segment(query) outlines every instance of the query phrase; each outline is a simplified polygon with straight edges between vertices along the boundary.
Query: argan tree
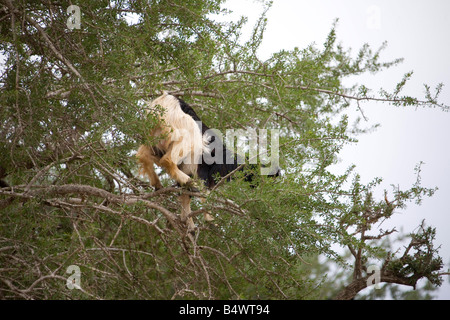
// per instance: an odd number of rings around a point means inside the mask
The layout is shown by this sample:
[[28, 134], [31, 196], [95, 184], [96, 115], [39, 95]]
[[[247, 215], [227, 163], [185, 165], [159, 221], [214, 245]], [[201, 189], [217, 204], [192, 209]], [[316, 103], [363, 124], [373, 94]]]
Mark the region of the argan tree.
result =
[[[336, 245], [348, 247], [354, 260], [350, 268], [353, 278], [334, 298], [351, 299], [368, 284], [368, 264], [379, 264], [380, 281], [412, 286], [421, 278], [428, 278], [433, 285], [441, 284], [442, 261], [433, 245], [434, 230], [424, 226], [412, 236], [409, 246], [401, 252], [382, 247], [382, 240], [395, 230], [379, 230], [379, 223], [406, 207], [409, 202], [418, 202], [434, 193], [435, 189], [421, 186], [420, 179], [407, 190], [394, 189], [382, 195], [373, 194], [381, 179], [362, 185], [353, 166], [339, 175], [329, 172], [341, 149], [365, 131], [357, 124], [350, 124], [348, 114], [355, 108], [362, 112], [365, 101], [375, 100], [396, 106], [449, 108], [438, 101], [442, 85], [433, 90], [426, 86], [424, 98], [404, 96], [402, 90], [411, 75], [407, 74], [393, 90], [382, 90], [376, 96], [365, 86], [344, 87], [343, 80], [350, 76], [380, 72], [402, 61], [380, 62], [380, 54], [384, 46], [375, 51], [365, 44], [356, 55], [336, 43], [335, 25], [323, 45], [275, 52], [265, 61], [257, 55], [266, 25], [265, 14], [258, 20], [249, 39], [243, 39], [240, 34], [246, 19], [219, 23], [214, 18], [227, 13], [222, 0], [100, 1], [45, 1], [1, 0], [0, 13], [0, 298], [10, 299], [317, 299], [321, 278], [310, 279], [308, 257], [323, 255], [347, 268], [343, 257], [332, 248]], [[249, 185], [242, 172], [235, 172], [230, 182], [223, 181], [210, 192], [176, 187], [164, 172], [160, 172], [164, 188], [156, 191], [139, 175], [134, 153], [140, 144], [151, 144], [158, 137], [149, 137], [149, 130], [156, 125], [156, 117], [145, 113], [145, 102], [160, 95], [163, 90], [180, 97], [193, 107], [208, 126], [224, 132], [229, 129], [279, 130], [279, 164], [283, 168], [281, 177], [273, 179], [255, 174], [256, 180]], [[184, 193], [192, 196], [192, 212], [198, 228], [191, 234], [179, 217], [180, 207], [178, 196]], [[215, 217], [213, 224], [202, 220], [205, 210]]]

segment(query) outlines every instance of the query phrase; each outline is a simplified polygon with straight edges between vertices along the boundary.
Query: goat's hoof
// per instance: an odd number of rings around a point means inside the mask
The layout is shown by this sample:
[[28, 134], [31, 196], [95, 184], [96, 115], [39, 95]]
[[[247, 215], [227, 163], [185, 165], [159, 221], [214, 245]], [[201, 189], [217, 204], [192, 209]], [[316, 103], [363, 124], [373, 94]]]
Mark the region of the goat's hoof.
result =
[[213, 216], [212, 216], [208, 213], [207, 212], [204, 216], [205, 221], [207, 222], [211, 222], [215, 220]]
[[191, 234], [189, 235], [194, 236], [197, 228], [196, 226], [188, 226], [187, 230], [187, 234]]
[[191, 180], [187, 183], [185, 184], [185, 188], [188, 190], [192, 192], [201, 192], [202, 188], [202, 186], [200, 184], [193, 180]]

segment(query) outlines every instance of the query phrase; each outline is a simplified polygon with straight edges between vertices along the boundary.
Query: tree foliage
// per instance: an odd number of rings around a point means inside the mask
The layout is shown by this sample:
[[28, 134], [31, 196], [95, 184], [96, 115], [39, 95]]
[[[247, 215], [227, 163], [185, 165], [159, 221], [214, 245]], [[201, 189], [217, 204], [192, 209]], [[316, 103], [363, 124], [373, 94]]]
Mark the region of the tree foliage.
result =
[[[250, 39], [242, 39], [241, 31], [246, 19], [218, 23], [213, 17], [227, 13], [222, 0], [156, 1], [83, 1], [80, 5], [81, 29], [69, 29], [67, 24], [69, 1], [19, 1], [1, 0], [0, 48], [2, 63], [0, 82], [0, 179], [10, 185], [0, 189], [0, 296], [4, 298], [45, 299], [65, 298], [142, 299], [309, 299], [318, 297], [317, 286], [322, 281], [309, 278], [308, 258], [321, 254], [345, 265], [343, 257], [332, 247], [336, 245], [349, 248], [355, 260], [353, 282], [365, 282], [367, 260], [377, 259], [391, 282], [414, 285], [417, 279], [426, 277], [435, 285], [440, 284], [442, 263], [432, 244], [432, 231], [427, 229], [412, 238], [411, 245], [400, 258], [380, 247], [377, 241], [394, 232], [379, 229], [376, 223], [388, 218], [408, 203], [432, 195], [436, 190], [420, 186], [420, 180], [408, 190], [395, 190], [376, 201], [373, 190], [381, 178], [367, 185], [361, 184], [353, 166], [339, 175], [329, 172], [343, 146], [355, 142], [358, 133], [365, 132], [357, 125], [349, 124], [348, 111], [355, 107], [362, 112], [362, 102], [372, 100], [404, 106], [448, 107], [438, 102], [441, 85], [434, 92], [427, 86], [425, 98], [402, 96], [401, 92], [411, 75], [406, 75], [392, 92], [382, 89], [377, 96], [364, 86], [344, 87], [343, 80], [349, 76], [379, 72], [402, 61], [380, 62], [380, 54], [384, 46], [375, 51], [365, 44], [355, 56], [336, 42], [335, 24], [323, 45], [276, 52], [264, 62], [257, 56], [266, 24], [265, 14], [257, 21]], [[183, 98], [195, 109], [205, 123], [224, 132], [228, 129], [280, 129], [280, 163], [284, 173], [277, 181], [261, 177], [257, 187], [249, 186], [239, 174], [208, 194], [172, 187], [172, 182], [162, 173], [164, 188], [155, 192], [139, 177], [134, 154], [139, 144], [149, 142], [148, 132], [156, 119], [144, 116], [144, 101], [157, 96], [164, 90]], [[177, 197], [182, 192], [193, 196], [193, 210], [198, 229], [190, 235], [178, 215], [180, 209]], [[67, 269], [71, 264], [81, 268], [81, 290], [69, 290], [66, 285]], [[215, 216], [214, 224], [204, 222], [199, 214], [207, 210]], [[206, 197], [206, 202], [197, 201], [200, 196]]]

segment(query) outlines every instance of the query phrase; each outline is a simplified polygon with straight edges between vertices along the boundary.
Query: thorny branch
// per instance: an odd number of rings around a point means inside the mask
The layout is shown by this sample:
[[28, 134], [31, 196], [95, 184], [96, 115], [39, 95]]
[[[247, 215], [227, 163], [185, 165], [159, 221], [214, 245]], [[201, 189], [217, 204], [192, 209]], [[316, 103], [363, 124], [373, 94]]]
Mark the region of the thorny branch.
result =
[[[443, 267], [442, 260], [437, 254], [437, 250], [433, 248], [434, 230], [430, 228], [425, 228], [424, 221], [420, 226], [419, 231], [415, 234], [411, 234], [411, 240], [401, 257], [396, 258], [394, 253], [389, 252], [383, 257], [384, 261], [379, 271], [379, 282], [405, 285], [415, 288], [418, 280], [426, 278], [432, 283], [440, 286], [442, 273], [437, 273]], [[368, 206], [359, 210], [355, 210], [351, 213], [360, 217], [357, 223], [351, 224], [345, 224], [346, 217], [342, 217], [341, 226], [345, 225], [344, 230], [352, 227], [357, 230], [351, 235], [360, 237], [358, 244], [348, 244], [347, 246], [354, 259], [353, 274], [353, 280], [333, 298], [337, 300], [349, 300], [354, 299], [357, 294], [364, 289], [373, 284], [368, 282], [372, 275], [367, 273], [369, 261], [367, 253], [367, 241], [380, 240], [397, 231], [395, 229], [387, 230], [380, 229], [378, 235], [367, 235], [367, 233], [376, 222], [389, 217], [397, 206], [396, 201], [389, 201], [385, 193], [385, 205], [378, 208], [378, 210], [373, 210]], [[368, 193], [366, 201], [368, 205], [371, 200], [371, 194]], [[415, 250], [414, 254], [410, 254], [411, 250]]]
[[[16, 203], [37, 202], [44, 206], [60, 209], [68, 213], [81, 246], [70, 254], [80, 253], [84, 259], [91, 260], [100, 252], [107, 253], [107, 261], [102, 263], [113, 264], [107, 268], [111, 271], [92, 270], [112, 278], [120, 278], [132, 287], [135, 280], [127, 264], [124, 254], [135, 255], [145, 255], [157, 260], [157, 264], [166, 264], [150, 251], [112, 247], [118, 233], [123, 232], [124, 220], [144, 225], [155, 232], [156, 237], [164, 243], [169, 251], [177, 251], [176, 247], [181, 245], [182, 251], [189, 261], [189, 266], [182, 266], [176, 267], [175, 271], [180, 273], [181, 282], [187, 269], [193, 269], [196, 275], [206, 278], [208, 288], [207, 292], [198, 292], [194, 290], [187, 284], [176, 290], [172, 297], [182, 297], [186, 294], [192, 294], [200, 298], [213, 298], [213, 284], [210, 279], [212, 271], [216, 277], [216, 272], [209, 267], [209, 263], [204, 254], [216, 256], [225, 263], [232, 265], [238, 253], [229, 256], [226, 252], [197, 243], [199, 234], [204, 227], [199, 227], [195, 234], [187, 233], [187, 226], [182, 223], [178, 214], [171, 210], [150, 199], [175, 196], [184, 193], [198, 197], [206, 197], [207, 195], [174, 187], [168, 187], [156, 191], [138, 195], [134, 194], [115, 194], [93, 186], [71, 184], [50, 186], [34, 185], [30, 184], [20, 185], [0, 189], [0, 197], [5, 196], [14, 199], [9, 205]], [[0, 286], [0, 296], [10, 297], [14, 296], [26, 299], [43, 298], [42, 294], [51, 294], [51, 287], [46, 285], [47, 281], [58, 280], [66, 280], [67, 275], [59, 274], [55, 271], [43, 273], [50, 268], [46, 259], [34, 262], [35, 266], [26, 259], [19, 258], [19, 262], [12, 262], [19, 257], [24, 250], [37, 250], [24, 243], [20, 243], [12, 239], [0, 238], [0, 257], [11, 261], [10, 268], [0, 268], [0, 280], [6, 287]], [[98, 245], [97, 249], [84, 245], [86, 239], [80, 233], [77, 226], [82, 224], [86, 210], [93, 213], [85, 219], [94, 219], [93, 214], [105, 214], [120, 218], [121, 222], [109, 247], [96, 237], [92, 239]], [[8, 272], [13, 272], [22, 269], [36, 269], [37, 265], [38, 271], [35, 282], [26, 287], [12, 276], [8, 276]], [[150, 219], [144, 215], [131, 214], [124, 208], [130, 205], [140, 205], [160, 213], [155, 215]], [[82, 287], [81, 292], [94, 299], [103, 298], [92, 293]], [[172, 257], [175, 265], [180, 263], [180, 253], [173, 253]], [[245, 276], [245, 272], [237, 266], [233, 266], [241, 275]], [[235, 204], [231, 203], [230, 212], [236, 212]], [[226, 200], [217, 205], [222, 208], [227, 205]], [[113, 268], [126, 272], [116, 274]], [[177, 241], [172, 243], [171, 237], [176, 237]], [[15, 244], [10, 246], [5, 246], [6, 242]], [[92, 269], [92, 264], [86, 264], [86, 267]], [[160, 223], [163, 218], [168, 223]], [[226, 275], [218, 275], [226, 280]], [[118, 253], [123, 253], [120, 259]], [[80, 212], [76, 216], [73, 212]], [[55, 255], [66, 254], [62, 252]], [[47, 291], [42, 291], [43, 286]], [[49, 255], [48, 260], [53, 259]], [[230, 286], [231, 291], [235, 290]]]

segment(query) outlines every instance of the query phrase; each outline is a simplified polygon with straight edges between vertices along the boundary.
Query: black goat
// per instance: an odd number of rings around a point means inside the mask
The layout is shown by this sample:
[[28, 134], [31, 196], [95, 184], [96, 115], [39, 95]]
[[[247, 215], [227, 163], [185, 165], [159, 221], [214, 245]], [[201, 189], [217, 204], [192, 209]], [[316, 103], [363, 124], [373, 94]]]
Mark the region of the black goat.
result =
[[[244, 170], [244, 161], [241, 156], [226, 148], [226, 146], [217, 135], [213, 134], [211, 129], [203, 123], [194, 110], [186, 102], [179, 98], [177, 98], [180, 104], [181, 110], [193, 118], [197, 123], [202, 131], [202, 135], [208, 140], [208, 146], [214, 144], [216, 148], [207, 151], [203, 153], [201, 162], [197, 168], [197, 175], [204, 183], [210, 189], [214, 187], [217, 182], [217, 178], [224, 177], [230, 173], [241, 167], [240, 170]], [[222, 156], [220, 162], [212, 162], [209, 160], [215, 158], [217, 152], [221, 152]], [[253, 172], [246, 174], [245, 180], [251, 182], [253, 179]], [[278, 167], [275, 172], [270, 176], [279, 176], [280, 169]], [[249, 165], [251, 169], [255, 169], [255, 165]]]

